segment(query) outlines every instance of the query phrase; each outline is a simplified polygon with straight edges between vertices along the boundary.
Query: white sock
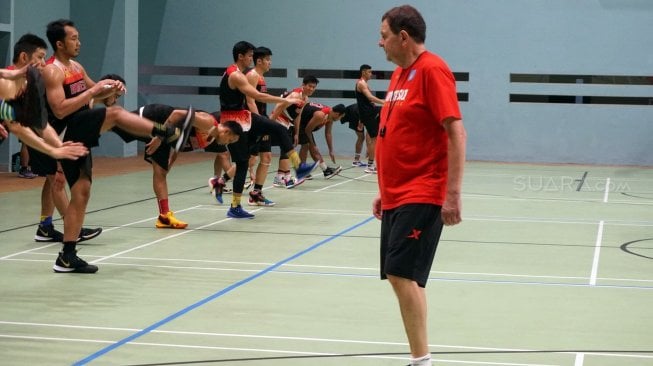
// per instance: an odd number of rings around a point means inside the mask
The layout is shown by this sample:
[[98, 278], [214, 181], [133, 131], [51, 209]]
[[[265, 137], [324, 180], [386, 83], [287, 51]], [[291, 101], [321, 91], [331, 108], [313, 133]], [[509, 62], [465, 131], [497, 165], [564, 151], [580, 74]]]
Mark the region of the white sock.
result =
[[432, 355], [428, 354], [426, 355], [421, 357], [415, 358], [411, 358], [410, 361], [410, 365], [413, 366], [430, 366], [432, 365], [431, 360], [431, 356]]
[[318, 164], [320, 168], [322, 171], [326, 170], [328, 166], [327, 165], [324, 161], [323, 161]]

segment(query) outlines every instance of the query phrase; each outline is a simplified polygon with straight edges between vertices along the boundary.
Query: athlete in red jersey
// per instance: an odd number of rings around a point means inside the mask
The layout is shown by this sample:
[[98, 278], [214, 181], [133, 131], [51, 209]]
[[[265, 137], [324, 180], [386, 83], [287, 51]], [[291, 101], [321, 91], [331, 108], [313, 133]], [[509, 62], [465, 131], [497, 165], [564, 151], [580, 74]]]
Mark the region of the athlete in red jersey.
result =
[[333, 122], [339, 120], [345, 113], [345, 107], [342, 103], [337, 105], [332, 108], [318, 103], [309, 103], [303, 107], [300, 118], [297, 123], [296, 135], [300, 145], [300, 157], [304, 163], [307, 158], [307, 153], [310, 152], [312, 158], [318, 165], [322, 171], [325, 179], [329, 179], [336, 175], [342, 170], [342, 166], [329, 167], [322, 157], [314, 138], [313, 133], [325, 126], [325, 139], [331, 160], [335, 164], [335, 156], [333, 146], [332, 128]]
[[[228, 145], [233, 160], [236, 164], [236, 172], [234, 178], [234, 184], [231, 207], [227, 213], [228, 218], [253, 218], [254, 216], [243, 209], [240, 203], [248, 168], [249, 153], [248, 148], [248, 140], [256, 141], [260, 137], [266, 135], [276, 135], [282, 143], [282, 150], [287, 153], [298, 175], [308, 175], [315, 165], [300, 164], [300, 159], [283, 127], [263, 116], [252, 113], [246, 109], [246, 96], [267, 103], [284, 103], [289, 104], [302, 102], [296, 98], [285, 99], [260, 92], [248, 82], [243, 72], [252, 63], [254, 47], [250, 42], [240, 41], [233, 46], [232, 53], [235, 63], [227, 68], [221, 80], [219, 96], [221, 108], [221, 120], [233, 120], [239, 122], [243, 127], [244, 134], [236, 143]], [[218, 183], [223, 185], [223, 181]]]
[[[131, 113], [118, 106], [94, 109], [90, 108], [94, 100], [101, 101], [108, 97], [125, 93], [124, 84], [119, 81], [107, 79], [95, 83], [87, 74], [82, 66], [74, 60], [79, 54], [80, 45], [79, 34], [72, 21], [61, 19], [48, 23], [46, 33], [54, 52], [53, 61], [44, 68], [43, 75], [48, 105], [51, 113], [50, 122], [66, 124], [64, 141], [80, 141], [89, 149], [99, 144], [99, 136], [103, 132], [117, 126], [135, 135], [144, 137], [153, 136], [175, 146], [176, 151], [185, 143], [191, 126], [192, 108], [188, 112], [184, 120], [175, 126], [164, 126]], [[88, 263], [76, 256], [76, 247], [89, 198], [92, 178], [92, 158], [91, 154], [76, 161], [65, 160], [60, 162], [71, 192], [71, 199], [64, 216], [64, 229], [63, 248], [55, 262], [53, 269], [59, 273], [95, 273], [99, 267]]]
[[[302, 103], [287, 105], [278, 104], [276, 105], [270, 118], [275, 121], [280, 123], [288, 129], [288, 134], [293, 140], [295, 146], [299, 142], [294, 139], [294, 124], [298, 117], [304, 104], [308, 103], [308, 98], [313, 94], [317, 87], [319, 81], [314, 75], [308, 75], [303, 78], [301, 86], [290, 91], [283, 93], [282, 97], [286, 98], [291, 97], [296, 97], [301, 99]], [[280, 152], [278, 169], [272, 184], [276, 187], [292, 188], [303, 182], [293, 177], [290, 172], [290, 162], [285, 154], [286, 153]]]
[[[249, 206], [273, 206], [276, 204], [264, 196], [262, 192], [272, 157], [271, 151], [272, 143], [272, 136], [268, 134], [260, 137], [255, 141], [250, 141], [249, 156], [249, 167], [250, 175], [254, 170], [257, 154], [259, 158], [259, 162], [252, 179], [254, 187], [250, 194], [248, 201]], [[253, 55], [254, 67], [245, 73], [248, 81], [252, 85], [260, 92], [267, 93], [267, 86], [264, 75], [271, 69], [271, 62], [272, 52], [269, 48], [260, 46], [255, 49]], [[258, 114], [267, 117], [267, 104], [262, 102], [257, 101], [251, 97], [246, 97], [247, 106], [250, 112]]]
[[427, 51], [424, 45], [426, 26], [421, 14], [411, 6], [405, 5], [388, 10], [382, 17], [379, 46], [383, 48], [389, 61], [398, 65], [392, 76], [382, 112], [376, 154], [380, 195], [373, 201], [373, 214], [381, 220], [381, 278], [387, 278], [391, 284], [398, 300], [412, 356], [411, 366], [431, 365], [427, 333], [427, 309], [425, 288], [443, 225], [454, 225], [461, 221], [461, 192], [466, 136], [458, 105], [454, 77], [445, 62], [439, 57]]
[[375, 174], [377, 173], [374, 163], [375, 148], [379, 125], [379, 115], [381, 107], [375, 104], [383, 105], [384, 101], [376, 97], [371, 90], [368, 83], [372, 76], [372, 66], [364, 64], [359, 67], [361, 78], [356, 82], [355, 89], [355, 94], [357, 102], [360, 119], [362, 123], [365, 127], [368, 156], [367, 168], [365, 170], [366, 173]]

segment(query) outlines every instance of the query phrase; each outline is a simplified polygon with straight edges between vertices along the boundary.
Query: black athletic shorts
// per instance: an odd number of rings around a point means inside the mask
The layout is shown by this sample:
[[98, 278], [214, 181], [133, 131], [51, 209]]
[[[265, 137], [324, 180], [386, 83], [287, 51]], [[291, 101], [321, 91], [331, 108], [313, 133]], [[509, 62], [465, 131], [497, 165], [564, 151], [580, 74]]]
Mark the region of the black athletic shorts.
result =
[[57, 161], [52, 157], [28, 146], [29, 160], [32, 172], [40, 176], [52, 175], [56, 174], [57, 168]]
[[249, 150], [250, 156], [258, 156], [259, 153], [271, 152], [272, 142], [270, 135], [265, 135], [259, 137], [256, 142], [249, 144]]
[[390, 275], [414, 280], [421, 287], [425, 287], [427, 282], [443, 226], [440, 214], [441, 206], [426, 204], [407, 204], [391, 210], [383, 211], [381, 227], [380, 271], [381, 279], [386, 279]]
[[[174, 107], [161, 104], [150, 104], [144, 106], [137, 111], [132, 112], [138, 114], [142, 117], [146, 118], [154, 122], [161, 123], [165, 123], [175, 109]], [[146, 153], [143, 159], [152, 164], [153, 161], [162, 168], [167, 171], [169, 170], [169, 162], [171, 146], [162, 142], [158, 148], [151, 155]], [[151, 139], [151, 137], [144, 138], [136, 137], [141, 141], [148, 143]]]
[[361, 114], [360, 117], [361, 121], [363, 124], [369, 135], [373, 138], [377, 137], [380, 120], [380, 116], [381, 106], [375, 106], [373, 115], [365, 115]]
[[[63, 141], [67, 141], [82, 142], [89, 150], [99, 145], [100, 132], [106, 116], [106, 108], [98, 108], [96, 109], [87, 109], [76, 112], [66, 118], [66, 130], [64, 136]], [[90, 151], [87, 156], [82, 157], [77, 160], [60, 160], [67, 182], [71, 188], [76, 183], [79, 178], [81, 170], [92, 180], [92, 154]]]
[[341, 124], [348, 123], [349, 128], [353, 130], [359, 132], [363, 132], [358, 130], [358, 126], [360, 119], [358, 109], [358, 105], [355, 103], [346, 107], [345, 111], [345, 115], [340, 120]]

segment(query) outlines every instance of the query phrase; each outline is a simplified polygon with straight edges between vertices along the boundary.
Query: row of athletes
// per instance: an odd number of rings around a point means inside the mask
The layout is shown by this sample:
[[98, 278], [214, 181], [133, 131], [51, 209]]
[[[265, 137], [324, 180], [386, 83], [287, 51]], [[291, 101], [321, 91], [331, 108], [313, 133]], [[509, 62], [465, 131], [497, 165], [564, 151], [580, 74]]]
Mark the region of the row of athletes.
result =
[[[16, 80], [9, 84], [3, 84], [3, 101], [1, 106], [3, 125], [33, 148], [35, 171], [46, 176], [41, 195], [41, 217], [35, 241], [62, 241], [64, 245], [54, 265], [55, 272], [71, 272], [94, 273], [98, 267], [87, 263], [76, 255], [76, 242], [93, 238], [101, 233], [101, 228], [90, 229], [82, 227], [85, 211], [90, 195], [92, 164], [89, 148], [97, 146], [100, 133], [111, 129], [126, 141], [140, 140], [147, 142], [146, 159], [153, 165], [153, 182], [160, 213], [156, 223], [157, 227], [185, 228], [187, 224], [176, 219], [169, 208], [166, 176], [180, 149], [186, 145], [186, 140], [193, 134], [196, 146], [219, 153], [216, 161], [223, 159], [229, 145], [236, 162], [245, 168], [249, 164], [242, 158], [261, 141], [276, 141], [285, 152], [282, 166], [295, 165], [297, 178], [286, 179], [290, 169], [282, 171], [284, 175], [275, 177], [298, 184], [312, 171], [316, 164], [306, 164], [306, 151], [310, 150], [315, 160], [323, 162], [311, 133], [291, 136], [302, 144], [302, 159], [294, 150], [287, 128], [270, 129], [268, 121], [255, 118], [242, 124], [223, 118], [219, 112], [209, 113], [160, 105], [149, 105], [131, 113], [115, 105], [116, 100], [126, 91], [124, 80], [116, 75], [107, 75], [97, 83], [93, 82], [79, 63], [73, 60], [79, 53], [81, 44], [75, 24], [67, 19], [50, 22], [47, 28], [48, 39], [55, 50], [54, 55], [45, 63], [47, 45], [39, 37], [29, 34], [21, 37], [14, 49], [14, 73], [6, 75]], [[333, 108], [309, 103], [290, 94], [284, 98], [271, 96], [240, 82], [239, 77], [251, 62], [254, 46], [246, 42], [238, 42], [234, 48], [234, 72], [226, 73], [222, 83], [231, 89], [224, 80], [236, 80], [234, 90], [244, 89], [249, 98], [276, 102], [279, 110], [291, 115], [298, 108], [307, 125], [316, 130], [325, 124], [329, 133], [332, 122], [344, 115], [344, 105], [339, 105]], [[231, 207], [227, 215], [234, 218], [253, 218], [240, 205], [240, 196], [236, 183]], [[261, 193], [262, 183], [257, 180], [249, 201], [255, 204], [269, 204]], [[64, 221], [64, 234], [55, 230], [51, 219], [56, 207]], [[42, 69], [47, 104], [40, 100], [44, 88], [37, 69]], [[69, 200], [63, 186], [64, 177], [70, 187], [72, 196]], [[91, 108], [98, 101], [104, 103], [108, 108]], [[220, 103], [223, 110], [238, 110]], [[333, 160], [332, 144], [329, 137], [330, 154]], [[238, 176], [237, 164], [232, 176]], [[22, 91], [26, 82], [29, 93]], [[268, 71], [271, 52], [267, 54]], [[326, 168], [325, 177], [332, 176]], [[81, 119], [93, 122], [81, 124]], [[37, 67], [27, 70], [29, 64]], [[63, 133], [63, 142], [57, 136]], [[19, 98], [10, 99], [20, 93]]]
[[[426, 287], [443, 226], [459, 224], [462, 219], [461, 191], [466, 149], [466, 134], [458, 103], [454, 76], [445, 61], [425, 48], [426, 24], [421, 14], [412, 6], [404, 5], [388, 10], [381, 18], [379, 46], [397, 67], [392, 75], [381, 117], [377, 152], [379, 193], [372, 203], [372, 213], [381, 220], [380, 247], [381, 278], [389, 281], [397, 298], [411, 354], [410, 366], [432, 365], [428, 339]], [[57, 159], [71, 188], [72, 197], [64, 214], [64, 246], [55, 263], [54, 271], [93, 273], [98, 268], [77, 258], [75, 244], [79, 238], [85, 205], [90, 194], [90, 147], [95, 146], [99, 133], [116, 127], [141, 138], [154, 137], [147, 148], [154, 153], [156, 145], [169, 146], [173, 155], [183, 146], [193, 123], [198, 124], [192, 109], [184, 110], [182, 118], [161, 123], [146, 119], [117, 107], [90, 109], [91, 101], [120, 96], [125, 90], [124, 83], [109, 78], [95, 84], [72, 58], [79, 53], [79, 38], [72, 22], [56, 21], [48, 26], [48, 38], [55, 51], [55, 61], [43, 69], [48, 104], [55, 118], [49, 122], [64, 121], [66, 128], [63, 142], [50, 132], [39, 72], [34, 69], [0, 70], [0, 75], [13, 80], [0, 80], [0, 137], [7, 137], [7, 129], [18, 135], [24, 142]], [[297, 178], [304, 178], [316, 166], [302, 163], [285, 128], [277, 123], [251, 113], [244, 108], [246, 96], [265, 103], [301, 104], [301, 98], [278, 98], [261, 92], [248, 83], [243, 71], [251, 62], [251, 52], [242, 53], [234, 47], [235, 64], [228, 68], [220, 84], [221, 120], [226, 121], [209, 127], [206, 134], [220, 141], [220, 126], [236, 119], [243, 133], [231, 131], [225, 134], [247, 147], [250, 138], [254, 141], [265, 135], [279, 138], [281, 147], [296, 170]], [[238, 213], [247, 167], [247, 157], [241, 152], [236, 159], [234, 198], [230, 212]], [[27, 80], [27, 89], [19, 88], [21, 78]], [[81, 127], [82, 115], [89, 126]]]

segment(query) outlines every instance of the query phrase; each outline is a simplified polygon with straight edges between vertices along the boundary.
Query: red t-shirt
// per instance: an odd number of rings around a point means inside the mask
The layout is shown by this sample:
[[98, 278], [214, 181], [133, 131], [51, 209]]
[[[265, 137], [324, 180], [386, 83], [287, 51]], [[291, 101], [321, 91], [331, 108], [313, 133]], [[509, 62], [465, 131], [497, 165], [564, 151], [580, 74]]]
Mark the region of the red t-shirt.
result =
[[392, 75], [382, 111], [376, 147], [376, 160], [382, 209], [387, 210], [411, 203], [422, 203], [442, 205], [446, 194], [447, 172], [448, 163], [447, 158], [448, 137], [443, 126], [443, 120], [448, 117], [462, 118], [458, 104], [454, 77], [447, 64], [438, 55], [424, 51], [408, 69], [397, 68]]

